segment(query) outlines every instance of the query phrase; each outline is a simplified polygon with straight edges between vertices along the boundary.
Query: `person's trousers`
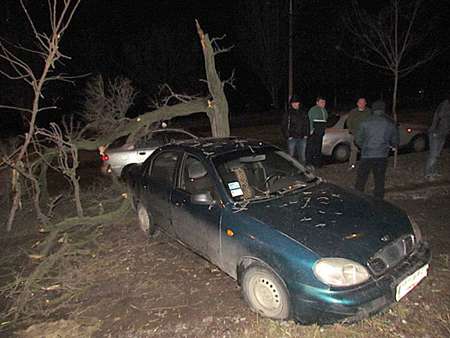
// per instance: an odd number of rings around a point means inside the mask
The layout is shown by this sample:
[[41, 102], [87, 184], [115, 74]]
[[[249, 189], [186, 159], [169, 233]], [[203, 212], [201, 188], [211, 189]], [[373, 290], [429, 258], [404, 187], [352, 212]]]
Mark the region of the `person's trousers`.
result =
[[349, 163], [349, 168], [353, 168], [354, 167], [356, 163], [359, 150], [359, 149], [355, 143], [353, 139], [350, 145], [350, 150], [351, 150], [350, 154]]
[[357, 176], [355, 186], [356, 189], [362, 192], [364, 192], [368, 179], [370, 173], [372, 172], [374, 180], [374, 190], [373, 194], [375, 199], [381, 200], [384, 199], [385, 185], [385, 180], [387, 165], [387, 158], [362, 158], [360, 161], [357, 172]]
[[306, 153], [307, 139], [305, 138], [296, 138], [290, 137], [287, 142], [288, 149], [288, 153], [293, 157], [297, 156], [298, 161], [303, 164], [307, 163], [306, 162]]
[[427, 160], [425, 167], [425, 176], [432, 176], [437, 174], [437, 162], [446, 140], [446, 134], [430, 133], [429, 136], [429, 152]]
[[322, 164], [322, 147], [323, 137], [325, 132], [326, 124], [325, 122], [314, 122], [313, 125], [314, 130], [312, 135], [308, 138], [307, 155], [307, 163], [312, 165], [319, 168]]

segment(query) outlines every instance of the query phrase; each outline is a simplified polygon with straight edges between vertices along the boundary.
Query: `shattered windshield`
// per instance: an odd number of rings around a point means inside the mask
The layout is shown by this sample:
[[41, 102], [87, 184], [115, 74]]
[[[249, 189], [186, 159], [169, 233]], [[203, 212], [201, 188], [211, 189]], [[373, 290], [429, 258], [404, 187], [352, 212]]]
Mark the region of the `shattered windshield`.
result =
[[215, 164], [226, 190], [234, 201], [250, 201], [277, 197], [298, 189], [304, 188], [316, 180], [316, 177], [305, 169], [302, 165], [287, 154], [274, 148], [264, 148], [260, 149], [248, 149], [236, 151], [219, 156], [214, 159]]

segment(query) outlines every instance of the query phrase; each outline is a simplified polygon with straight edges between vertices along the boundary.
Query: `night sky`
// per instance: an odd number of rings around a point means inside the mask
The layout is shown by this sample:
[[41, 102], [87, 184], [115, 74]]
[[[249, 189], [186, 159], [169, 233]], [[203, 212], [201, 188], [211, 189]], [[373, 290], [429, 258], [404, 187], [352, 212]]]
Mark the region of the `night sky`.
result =
[[[148, 97], [155, 94], [159, 84], [166, 82], [179, 92], [205, 94], [205, 85], [198, 80], [204, 77], [203, 60], [193, 19], [198, 18], [203, 28], [212, 37], [227, 35], [221, 42], [222, 47], [235, 46], [230, 53], [218, 55], [217, 68], [223, 79], [227, 78], [235, 68], [236, 89], [227, 89], [232, 114], [241, 114], [249, 110], [270, 110], [270, 98], [267, 91], [245, 57], [239, 33], [239, 0], [225, 1], [165, 0], [157, 1], [83, 0], [67, 34], [63, 37], [62, 50], [72, 57], [61, 70], [71, 74], [102, 74], [106, 79], [120, 76], [129, 77], [140, 92], [135, 110], [143, 112]], [[327, 97], [331, 108], [336, 99], [338, 106], [352, 104], [357, 95], [365, 95], [371, 100], [377, 99], [382, 92], [388, 98], [392, 79], [371, 68], [347, 57], [335, 47], [348, 43], [348, 34], [342, 29], [341, 18], [350, 5], [351, 1], [307, 0], [294, 0], [295, 16], [294, 48], [295, 92], [302, 96], [306, 105], [311, 105], [317, 93]], [[424, 2], [421, 20], [426, 20], [433, 32], [426, 43], [438, 45], [441, 49], [438, 57], [402, 81], [400, 85], [400, 103], [405, 107], [414, 104], [433, 106], [450, 91], [450, 2], [446, 0], [430, 0]], [[9, 41], [25, 45], [30, 42], [30, 31], [20, 8], [18, 0], [2, 0], [0, 7], [1, 19], [0, 28], [1, 36]], [[74, 85], [56, 85], [47, 93], [66, 112], [75, 112], [81, 99], [85, 79], [81, 79]], [[14, 102], [20, 92], [20, 100], [27, 101], [27, 91], [19, 84], [12, 84], [1, 77], [0, 103]], [[46, 1], [27, 0], [31, 13], [44, 28], [46, 9]], [[383, 1], [367, 1], [362, 3], [367, 10], [374, 11], [383, 5]], [[287, 70], [283, 65], [283, 79], [280, 94], [284, 98], [287, 92]], [[281, 16], [281, 23], [287, 28], [288, 12]], [[286, 52], [282, 58], [287, 57], [287, 44], [279, 50]], [[418, 90], [425, 91], [419, 98]], [[5, 126], [5, 116], [0, 121]]]

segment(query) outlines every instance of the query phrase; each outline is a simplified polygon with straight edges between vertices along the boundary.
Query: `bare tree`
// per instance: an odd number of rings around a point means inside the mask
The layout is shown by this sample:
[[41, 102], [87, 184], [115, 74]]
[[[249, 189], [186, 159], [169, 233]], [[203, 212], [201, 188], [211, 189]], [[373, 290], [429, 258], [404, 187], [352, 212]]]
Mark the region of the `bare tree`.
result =
[[[103, 149], [113, 141], [123, 136], [128, 136], [128, 141], [132, 141], [139, 137], [157, 122], [167, 120], [180, 116], [186, 116], [196, 113], [206, 113], [210, 122], [212, 135], [216, 137], [225, 137], [230, 135], [228, 102], [225, 95], [224, 88], [227, 84], [233, 86], [234, 74], [227, 79], [221, 80], [216, 70], [215, 59], [217, 55], [228, 52], [230, 48], [222, 48], [218, 46], [220, 39], [212, 39], [203, 31], [198, 22], [196, 22], [198, 35], [201, 43], [204, 59], [206, 74], [206, 81], [210, 97], [204, 97], [175, 93], [168, 84], [160, 86], [165, 94], [163, 98], [152, 101], [151, 110], [131, 119], [125, 116], [126, 110], [115, 110], [114, 107], [119, 105], [118, 101], [125, 101], [130, 103], [134, 97], [134, 91], [127, 80], [111, 82], [116, 86], [116, 91], [104, 90], [101, 83], [92, 84], [88, 89], [92, 95], [90, 99], [95, 103], [90, 103], [84, 107], [91, 110], [88, 114], [89, 120], [83, 131], [93, 130], [98, 133], [95, 138], [86, 137], [76, 142], [78, 149], [90, 150]], [[114, 125], [113, 131], [109, 127], [105, 133], [97, 127], [102, 125], [104, 120], [105, 124]], [[128, 109], [129, 104], [121, 104], [121, 108]], [[104, 102], [117, 102], [112, 105], [107, 106]], [[128, 93], [121, 96], [117, 94], [121, 92]]]
[[[49, 33], [39, 31], [23, 0], [19, 0], [33, 33], [35, 45], [34, 47], [13, 46], [0, 42], [0, 59], [9, 64], [9, 70], [0, 72], [10, 80], [21, 80], [30, 86], [33, 92], [33, 98], [31, 108], [7, 105], [0, 105], [1, 108], [20, 111], [26, 118], [28, 124], [23, 143], [8, 159], [14, 158], [14, 165], [13, 169], [18, 171], [14, 174], [26, 172], [23, 168], [23, 159], [34, 136], [36, 120], [39, 114], [43, 111], [56, 108], [52, 106], [41, 106], [45, 85], [52, 81], [70, 81], [69, 77], [61, 73], [56, 72], [56, 66], [61, 60], [69, 58], [61, 53], [60, 46], [61, 40], [69, 25], [79, 5], [81, 0], [48, 0]], [[7, 224], [7, 231], [11, 230], [15, 214], [20, 205], [21, 195], [21, 189], [15, 189], [12, 206]], [[40, 60], [39, 67], [33, 67], [21, 53], [26, 53]], [[18, 179], [15, 186], [21, 186]]]
[[83, 210], [81, 200], [79, 178], [77, 172], [79, 165], [78, 149], [76, 146], [75, 141], [79, 136], [80, 128], [75, 125], [72, 118], [69, 123], [64, 123], [64, 129], [62, 129], [55, 123], [51, 123], [49, 129], [45, 129], [41, 128], [36, 130], [36, 135], [44, 137], [44, 139], [55, 146], [57, 154], [57, 164], [53, 165], [50, 161], [48, 165], [54, 169], [61, 172], [70, 183], [73, 189], [76, 208], [78, 217], [83, 217]]
[[437, 55], [437, 49], [427, 49], [422, 45], [429, 32], [428, 21], [419, 26], [418, 20], [419, 10], [424, 0], [407, 1], [397, 0], [391, 0], [388, 6], [384, 8], [375, 16], [360, 8], [358, 0], [353, 0], [352, 12], [345, 19], [345, 26], [355, 39], [355, 44], [361, 48], [353, 48], [354, 53], [344, 52], [357, 60], [377, 68], [393, 76], [392, 115], [397, 121], [397, 97], [399, 80], [430, 60]]
[[287, 65], [288, 47], [287, 43], [288, 31], [287, 19], [288, 13], [288, 5], [286, 0], [276, 1], [241, 0], [239, 8], [239, 29], [238, 34], [240, 42], [239, 48], [253, 70], [260, 79], [267, 90], [270, 93], [273, 105], [278, 107], [279, 101], [279, 91], [281, 87], [284, 76], [287, 72]]

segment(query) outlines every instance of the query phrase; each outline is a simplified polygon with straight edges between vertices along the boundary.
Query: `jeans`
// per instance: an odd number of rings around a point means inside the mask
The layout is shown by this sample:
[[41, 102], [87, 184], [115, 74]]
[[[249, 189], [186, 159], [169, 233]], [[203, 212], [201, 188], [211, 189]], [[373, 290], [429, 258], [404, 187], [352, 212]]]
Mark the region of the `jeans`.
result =
[[306, 152], [307, 138], [296, 138], [290, 137], [287, 142], [288, 149], [288, 153], [293, 157], [294, 157], [296, 151], [297, 153], [297, 157], [299, 162], [303, 164], [305, 164], [306, 160]]
[[430, 133], [429, 136], [429, 153], [426, 164], [425, 169], [425, 176], [432, 176], [438, 174], [437, 169], [437, 160], [442, 150], [446, 140], [446, 134]]
[[357, 177], [355, 187], [358, 191], [364, 192], [365, 188], [370, 172], [374, 173], [373, 174], [374, 180], [374, 185], [375, 185], [373, 194], [375, 199], [382, 200], [384, 199], [385, 185], [385, 178], [387, 166], [387, 158], [362, 158], [358, 167], [357, 173]]

